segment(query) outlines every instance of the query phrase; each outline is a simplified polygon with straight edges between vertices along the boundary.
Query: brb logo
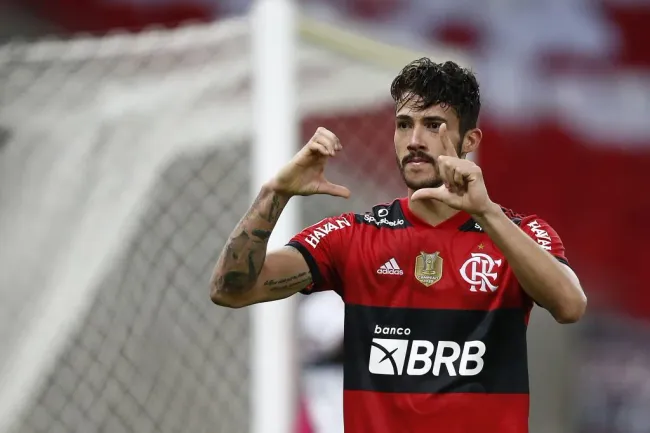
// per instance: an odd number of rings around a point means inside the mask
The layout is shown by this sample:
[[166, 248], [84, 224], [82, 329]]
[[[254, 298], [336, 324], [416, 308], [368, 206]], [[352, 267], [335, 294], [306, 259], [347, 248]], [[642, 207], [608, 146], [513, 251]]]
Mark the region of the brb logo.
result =
[[503, 260], [499, 259], [495, 260], [487, 254], [481, 253], [472, 253], [470, 258], [463, 264], [460, 270], [460, 274], [465, 281], [471, 285], [470, 291], [475, 292], [487, 292], [488, 288], [492, 292], [496, 291], [498, 287], [496, 283], [497, 278], [497, 274], [496, 270], [501, 266]]
[[[425, 340], [387, 339], [381, 338], [373, 338], [371, 345], [369, 368], [370, 373], [380, 375], [401, 375], [418, 376], [429, 374], [439, 377], [444, 366], [449, 376], [474, 376], [479, 374], [485, 365], [482, 358], [486, 352], [486, 345], [480, 341], [466, 341], [463, 346], [453, 341], [440, 341], [435, 343]], [[409, 328], [380, 327], [376, 325], [374, 334], [385, 335], [401, 335], [408, 336], [411, 332]], [[459, 364], [457, 370], [455, 364]]]

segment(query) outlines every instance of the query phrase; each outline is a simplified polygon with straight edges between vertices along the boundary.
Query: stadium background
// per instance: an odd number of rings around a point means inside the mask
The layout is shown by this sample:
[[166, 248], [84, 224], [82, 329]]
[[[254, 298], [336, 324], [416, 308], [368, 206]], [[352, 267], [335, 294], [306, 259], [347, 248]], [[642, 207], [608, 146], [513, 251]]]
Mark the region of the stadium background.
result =
[[[6, 5], [0, 18], [0, 231], [0, 297], [0, 410], [3, 432], [139, 432], [206, 431], [245, 432], [248, 425], [248, 312], [219, 309], [207, 303], [207, 277], [226, 236], [248, 205], [250, 135], [250, 72], [246, 18], [247, 1], [32, 0]], [[302, 137], [322, 125], [334, 130], [346, 145], [346, 154], [333, 165], [331, 177], [351, 187], [355, 198], [348, 203], [319, 197], [300, 201], [302, 226], [350, 209], [359, 210], [402, 193], [391, 150], [392, 124], [388, 85], [400, 66], [418, 53], [470, 63], [481, 81], [485, 104], [481, 124], [486, 136], [478, 158], [493, 198], [521, 212], [534, 212], [549, 221], [562, 236], [572, 263], [590, 296], [589, 315], [580, 326], [559, 327], [543, 313], [536, 313], [530, 330], [533, 398], [531, 426], [534, 433], [569, 431], [620, 433], [650, 432], [649, 292], [646, 286], [650, 166], [650, 30], [650, 1], [548, 0], [541, 2], [422, 0], [304, 1], [300, 53], [300, 108]]]

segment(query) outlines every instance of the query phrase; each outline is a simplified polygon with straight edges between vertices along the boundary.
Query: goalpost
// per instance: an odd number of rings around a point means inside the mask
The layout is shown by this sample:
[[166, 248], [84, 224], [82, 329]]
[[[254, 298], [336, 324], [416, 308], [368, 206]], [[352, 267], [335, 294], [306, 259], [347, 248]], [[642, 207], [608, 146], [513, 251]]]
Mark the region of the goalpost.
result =
[[[274, 176], [292, 157], [298, 147], [297, 82], [297, 46], [296, 6], [294, 0], [257, 0], [252, 9], [253, 99], [253, 117], [257, 120], [252, 147], [252, 194], [256, 196], [262, 184]], [[284, 300], [254, 306], [252, 311], [251, 344], [252, 359], [251, 372], [251, 433], [290, 433], [295, 423], [298, 368], [295, 352], [296, 335], [294, 331], [296, 298], [291, 297]], [[280, 247], [299, 230], [299, 218], [295, 200], [291, 200], [281, 216], [269, 241], [268, 247], [274, 249]]]
[[[404, 50], [297, 15], [291, 0], [259, 0], [250, 17], [176, 29], [57, 40], [11, 43], [0, 47], [0, 129], [8, 131], [6, 143], [0, 150], [0, 279], [0, 432], [170, 432], [287, 432], [293, 425], [297, 378], [293, 300], [233, 311], [209, 305], [207, 283], [216, 255], [262, 183], [293, 155], [303, 139], [298, 125], [324, 124], [346, 138], [346, 155], [328, 167], [334, 180], [354, 187], [349, 202], [320, 197], [292, 201], [280, 220], [269, 246], [280, 246], [300, 227], [328, 215], [365, 207], [402, 192], [399, 179], [390, 179], [374, 143], [385, 143], [386, 133], [377, 130], [390, 106], [388, 83], [405, 63], [429, 52]], [[435, 48], [430, 55], [469, 64], [459, 53]]]

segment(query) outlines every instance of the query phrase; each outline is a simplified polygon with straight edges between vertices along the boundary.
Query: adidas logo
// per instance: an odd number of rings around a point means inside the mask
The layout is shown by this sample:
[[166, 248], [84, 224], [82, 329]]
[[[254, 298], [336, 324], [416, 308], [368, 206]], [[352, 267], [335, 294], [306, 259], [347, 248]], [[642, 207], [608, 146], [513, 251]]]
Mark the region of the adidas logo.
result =
[[403, 275], [404, 273], [399, 267], [397, 263], [394, 258], [392, 258], [384, 264], [377, 270], [377, 274], [388, 275]]

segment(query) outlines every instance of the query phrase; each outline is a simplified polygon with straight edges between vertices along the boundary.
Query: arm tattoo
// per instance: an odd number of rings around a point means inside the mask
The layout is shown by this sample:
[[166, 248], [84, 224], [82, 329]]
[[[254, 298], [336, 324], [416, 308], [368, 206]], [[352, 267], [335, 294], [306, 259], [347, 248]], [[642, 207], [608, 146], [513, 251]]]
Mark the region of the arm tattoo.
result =
[[272, 232], [269, 230], [254, 229], [252, 232], [253, 235], [263, 241], [265, 241], [269, 239]]
[[275, 196], [274, 194], [272, 201], [272, 203], [267, 216], [266, 218], [268, 222], [278, 221], [276, 220], [279, 218], [280, 214], [283, 209], [285, 205], [281, 203], [279, 197]]
[[251, 289], [255, 284], [263, 265], [266, 255], [267, 244], [273, 229], [282, 211], [289, 200], [279, 196], [272, 192], [263, 190], [258, 196], [251, 207], [241, 220], [226, 242], [213, 273], [213, 279], [216, 290], [232, 293], [242, 293]]
[[278, 280], [268, 280], [264, 282], [264, 286], [269, 287], [273, 291], [278, 291], [308, 286], [312, 281], [312, 277], [310, 272], [303, 272], [298, 274]]

